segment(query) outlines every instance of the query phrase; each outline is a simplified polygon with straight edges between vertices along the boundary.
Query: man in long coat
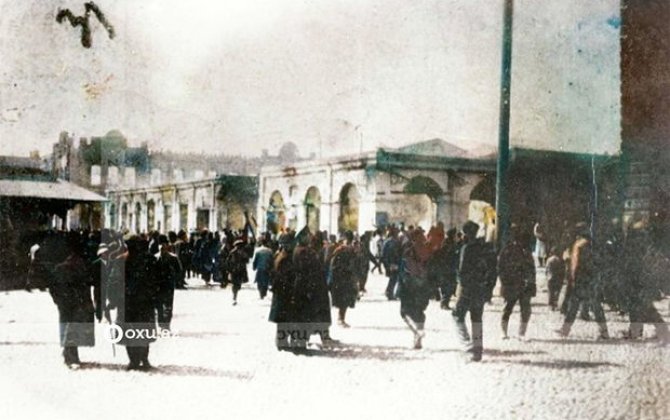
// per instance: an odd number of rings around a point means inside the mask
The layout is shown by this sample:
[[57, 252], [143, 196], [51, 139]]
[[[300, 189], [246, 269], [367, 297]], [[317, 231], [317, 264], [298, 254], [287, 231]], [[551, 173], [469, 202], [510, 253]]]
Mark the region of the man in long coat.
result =
[[277, 327], [275, 337], [275, 343], [278, 350], [291, 350], [291, 339], [290, 335], [293, 328], [293, 324], [296, 320], [295, 307], [293, 300], [293, 295], [295, 280], [295, 276], [292, 256], [294, 247], [292, 234], [283, 234], [279, 239], [279, 250], [275, 256], [272, 274], [272, 301], [269, 316], [269, 321], [275, 323]]
[[358, 280], [356, 276], [358, 267], [356, 263], [358, 257], [352, 246], [353, 234], [350, 230], [344, 233], [344, 242], [337, 247], [333, 254], [331, 262], [331, 270], [332, 282], [331, 287], [332, 305], [338, 309], [338, 324], [345, 328], [349, 327], [345, 320], [347, 308], [354, 308], [358, 297]]
[[125, 345], [129, 360], [128, 370], [147, 370], [152, 368], [148, 359], [150, 343], [156, 340], [156, 320], [154, 303], [159, 290], [153, 257], [148, 252], [148, 242], [137, 236], [133, 236], [126, 242], [128, 251], [125, 263], [125, 285], [124, 302], [119, 308], [119, 322], [123, 335], [119, 344]]
[[78, 346], [94, 346], [94, 308], [91, 296], [91, 289], [92, 285], [87, 264], [83, 258], [83, 241], [78, 233], [73, 232], [68, 235], [68, 244], [69, 252], [64, 261], [54, 267], [53, 276], [49, 277], [48, 287], [53, 300], [57, 306], [59, 314], [60, 342], [63, 349], [64, 364], [73, 369], [77, 369], [81, 364], [78, 353]]
[[598, 274], [595, 264], [590, 233], [585, 224], [579, 224], [577, 238], [572, 247], [570, 261], [569, 283], [572, 288], [572, 292], [569, 298], [567, 311], [562, 328], [558, 331], [561, 336], [568, 337], [580, 307], [583, 303], [593, 312], [600, 331], [599, 338], [604, 339], [609, 338], [606, 320], [599, 293]]
[[324, 268], [319, 252], [322, 244], [321, 235], [309, 235], [309, 229], [305, 228], [297, 235], [297, 245], [293, 254], [293, 265], [295, 276], [293, 299], [295, 304], [296, 316], [300, 326], [299, 330], [304, 331], [303, 337], [307, 339], [314, 334], [319, 334], [324, 346], [331, 346], [335, 342], [330, 338], [329, 329], [331, 323], [330, 306]]
[[536, 295], [535, 268], [533, 257], [528, 247], [527, 238], [523, 237], [520, 227], [513, 225], [510, 230], [511, 240], [503, 247], [498, 258], [498, 272], [501, 284], [501, 294], [506, 303], [503, 310], [501, 325], [504, 338], [508, 338], [508, 324], [515, 305], [519, 302], [521, 313], [521, 322], [519, 328], [519, 336], [524, 338], [531, 315], [531, 298]]
[[273, 254], [270, 248], [267, 247], [267, 242], [264, 238], [260, 243], [260, 246], [256, 249], [252, 265], [253, 269], [256, 271], [255, 282], [261, 299], [264, 299], [267, 293], [270, 282], [270, 275], [273, 264]]

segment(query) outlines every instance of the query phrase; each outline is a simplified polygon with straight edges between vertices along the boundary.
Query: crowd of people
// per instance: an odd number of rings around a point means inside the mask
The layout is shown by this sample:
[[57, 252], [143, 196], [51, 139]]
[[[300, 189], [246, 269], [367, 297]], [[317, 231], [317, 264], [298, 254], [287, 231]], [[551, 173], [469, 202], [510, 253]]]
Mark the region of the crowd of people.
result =
[[[185, 231], [131, 236], [107, 230], [100, 232], [46, 232], [30, 250], [31, 265], [28, 288], [48, 288], [59, 312], [60, 337], [65, 364], [75, 368], [80, 365], [77, 347], [94, 345], [94, 319], [119, 326], [129, 359], [128, 369], [150, 369], [149, 346], [161, 331], [170, 331], [175, 289], [188, 287], [186, 280], [200, 279], [207, 285], [232, 286], [233, 305], [237, 304], [238, 291], [248, 280], [247, 267], [252, 265], [260, 300], [272, 292], [269, 320], [276, 324], [275, 343], [278, 350], [305, 353], [311, 336], [318, 335], [324, 348], [341, 344], [330, 336], [331, 308], [335, 308], [338, 326], [348, 328], [347, 311], [355, 307], [365, 293], [368, 274], [376, 270], [388, 277], [385, 294], [388, 301], [400, 300], [400, 316], [413, 335], [413, 348], [422, 349], [427, 308], [431, 299], [439, 300], [441, 309], [452, 311], [455, 333], [474, 362], [481, 360], [483, 352], [483, 318], [485, 305], [491, 301], [496, 283], [500, 281], [500, 296], [505, 300], [501, 320], [502, 337], [508, 338], [508, 323], [517, 303], [521, 311], [518, 337], [525, 337], [531, 315], [531, 301], [537, 292], [537, 270], [546, 270], [549, 308], [563, 311], [564, 321], [557, 333], [567, 337], [578, 315], [587, 320], [592, 314], [598, 324], [600, 340], [609, 338], [603, 303], [631, 318], [627, 338], [641, 338], [643, 323], [654, 324], [657, 337], [667, 344], [670, 339], [667, 326], [653, 303], [670, 291], [667, 234], [640, 222], [632, 225], [625, 236], [614, 229], [596, 239], [585, 222], [567, 228], [552, 242], [536, 224], [532, 229], [514, 224], [509, 228], [509, 239], [499, 251], [478, 236], [479, 226], [470, 220], [459, 229], [447, 229], [440, 222], [426, 232], [419, 226], [389, 225], [370, 233], [341, 232], [338, 238], [325, 232], [311, 232], [308, 228], [256, 235], [249, 220], [241, 231], [202, 232], [188, 236]], [[540, 239], [549, 252], [540, 259], [536, 240]], [[129, 328], [143, 333], [124, 334]]]

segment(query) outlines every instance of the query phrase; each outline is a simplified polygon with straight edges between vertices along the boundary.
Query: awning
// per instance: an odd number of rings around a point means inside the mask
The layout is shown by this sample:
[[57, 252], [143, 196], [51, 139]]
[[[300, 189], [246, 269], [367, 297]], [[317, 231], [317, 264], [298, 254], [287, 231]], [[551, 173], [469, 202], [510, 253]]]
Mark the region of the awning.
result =
[[51, 181], [25, 180], [0, 179], [0, 197], [14, 197], [77, 201], [96, 202], [108, 201], [105, 197], [72, 183], [63, 180]]

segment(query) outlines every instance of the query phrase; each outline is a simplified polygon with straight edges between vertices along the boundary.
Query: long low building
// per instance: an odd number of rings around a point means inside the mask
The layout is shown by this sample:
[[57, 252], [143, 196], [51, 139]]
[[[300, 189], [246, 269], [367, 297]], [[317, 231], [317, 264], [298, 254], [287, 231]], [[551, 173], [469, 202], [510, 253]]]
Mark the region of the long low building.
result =
[[[349, 230], [359, 231], [371, 230], [389, 223], [421, 226], [426, 229], [440, 221], [447, 227], [458, 227], [468, 220], [476, 221], [482, 227], [479, 234], [493, 241], [496, 228], [495, 191], [496, 153], [481, 157], [468, 156], [463, 150], [436, 138], [397, 149], [379, 149], [375, 152], [311, 162], [303, 162], [290, 167], [264, 167], [259, 178], [259, 196], [257, 213], [262, 220], [262, 228], [275, 232], [285, 227], [298, 229], [306, 225], [312, 230], [326, 230], [333, 233]], [[510, 152], [510, 163], [508, 184], [511, 221], [530, 230], [535, 223], [541, 223], [554, 235], [559, 235], [565, 227], [578, 222], [607, 223], [614, 218], [621, 219], [625, 186], [623, 161], [617, 156], [596, 155], [514, 148]]]
[[142, 187], [112, 189], [107, 191], [108, 202], [105, 209], [105, 227], [122, 231], [139, 232], [148, 232], [154, 230], [163, 232], [184, 230], [191, 231], [206, 228], [210, 230], [221, 230], [225, 228], [240, 229], [244, 227], [244, 211], [253, 216], [257, 203], [258, 186], [256, 177], [236, 175], [222, 175], [211, 178]]
[[302, 162], [290, 167], [263, 167], [259, 179], [259, 200], [257, 213], [262, 220], [262, 228], [274, 232], [286, 227], [297, 228], [306, 225], [312, 230], [326, 230], [334, 233], [346, 230], [359, 231], [371, 230], [389, 223], [403, 223], [407, 225], [420, 225], [427, 228], [440, 220], [447, 225], [458, 225], [468, 220], [471, 194], [479, 184], [491, 177], [495, 170], [495, 158], [469, 158], [465, 151], [441, 140], [436, 139], [393, 150], [378, 149], [374, 152], [310, 162]]

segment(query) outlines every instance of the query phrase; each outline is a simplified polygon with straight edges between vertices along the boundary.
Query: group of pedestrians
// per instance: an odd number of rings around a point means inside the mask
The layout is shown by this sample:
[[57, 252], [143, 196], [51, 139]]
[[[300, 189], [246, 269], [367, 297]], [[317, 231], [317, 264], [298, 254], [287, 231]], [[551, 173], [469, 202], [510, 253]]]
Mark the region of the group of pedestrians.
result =
[[[370, 263], [389, 277], [385, 293], [389, 300], [400, 299], [400, 317], [413, 334], [413, 347], [420, 350], [425, 333], [426, 309], [431, 298], [439, 299], [441, 308], [452, 312], [455, 334], [475, 362], [481, 360], [483, 352], [483, 314], [498, 279], [504, 304], [501, 320], [502, 337], [507, 339], [509, 322], [515, 307], [520, 306], [519, 337], [525, 337], [531, 317], [531, 300], [537, 292], [532, 236], [538, 232], [512, 224], [508, 242], [498, 251], [478, 236], [479, 226], [470, 220], [459, 229], [446, 230], [440, 223], [426, 232], [420, 227], [398, 227], [390, 225], [372, 235], [343, 231], [338, 238], [325, 232], [310, 232], [306, 226], [298, 233], [288, 230], [276, 236], [261, 234], [257, 242], [250, 221], [239, 233], [224, 232], [223, 238], [204, 230], [195, 242], [197, 248], [207, 249], [206, 240], [218, 241], [225, 256], [224, 280], [213, 275], [212, 280], [233, 285], [233, 305], [242, 284], [248, 281], [247, 264], [256, 271], [255, 281], [261, 300], [272, 292], [269, 320], [276, 323], [275, 342], [278, 349], [304, 353], [311, 336], [318, 335], [325, 347], [339, 344], [330, 336], [331, 306], [336, 309], [338, 325], [348, 329], [347, 311], [355, 307], [364, 291]], [[106, 230], [99, 232], [48, 232], [31, 249], [30, 288], [48, 289], [58, 309], [61, 343], [65, 364], [74, 368], [80, 366], [78, 347], [94, 345], [94, 319], [119, 326], [122, 335], [118, 343], [126, 346], [130, 369], [150, 369], [149, 346], [161, 331], [170, 331], [175, 289], [184, 286], [188, 268], [203, 272], [194, 261], [186, 232], [130, 236]], [[551, 309], [563, 308], [564, 320], [558, 334], [567, 337], [580, 311], [595, 317], [601, 340], [609, 337], [603, 303], [630, 315], [628, 338], [641, 338], [643, 323], [654, 324], [658, 338], [670, 342], [667, 326], [653, 303], [670, 290], [667, 280], [668, 258], [667, 236], [642, 224], [633, 224], [625, 236], [601, 235], [595, 246], [589, 226], [580, 222], [569, 233], [561, 232], [562, 244], [546, 243], [550, 250], [545, 266]], [[608, 300], [603, 290], [616, 290]], [[565, 285], [562, 306], [557, 302]]]
[[150, 343], [163, 333], [170, 330], [173, 311], [174, 291], [183, 281], [184, 273], [174, 246], [164, 234], [151, 239], [138, 235], [123, 236], [113, 231], [105, 230], [101, 232], [49, 232], [40, 243], [31, 248], [31, 266], [27, 290], [48, 288], [54, 302], [58, 308], [60, 339], [65, 364], [75, 370], [81, 366], [77, 347], [93, 346], [95, 342], [94, 328], [96, 319], [117, 327], [108, 331], [117, 335], [108, 337], [113, 342], [125, 346], [129, 360], [128, 370], [151, 369], [148, 357]]

